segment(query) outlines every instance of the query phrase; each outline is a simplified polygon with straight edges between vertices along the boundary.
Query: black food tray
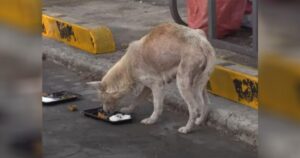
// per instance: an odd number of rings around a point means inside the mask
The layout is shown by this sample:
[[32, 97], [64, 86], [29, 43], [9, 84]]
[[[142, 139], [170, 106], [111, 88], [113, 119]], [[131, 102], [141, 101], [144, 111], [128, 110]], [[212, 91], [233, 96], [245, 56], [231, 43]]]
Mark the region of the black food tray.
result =
[[[71, 93], [73, 92], [64, 91], [60, 91], [58, 92], [51, 93], [49, 94], [43, 95], [42, 99], [42, 103], [45, 105], [51, 105], [55, 104], [60, 103], [71, 101], [78, 99], [80, 96], [79, 94]], [[49, 101], [45, 101], [48, 99], [49, 99]]]
[[[110, 121], [109, 118], [110, 117], [114, 115], [120, 114], [124, 115], [128, 115], [129, 114], [125, 114], [120, 112], [116, 112], [112, 114], [107, 114], [104, 112], [102, 107], [98, 107], [98, 108], [87, 109], [83, 111], [83, 114], [88, 117], [98, 120], [100, 120], [108, 122], [113, 124], [117, 124], [124, 123], [132, 121], [132, 117], [133, 116], [129, 115], [130, 117], [129, 119], [116, 121]], [[106, 118], [100, 117], [98, 115], [99, 111], [100, 112], [105, 116], [106, 116]]]

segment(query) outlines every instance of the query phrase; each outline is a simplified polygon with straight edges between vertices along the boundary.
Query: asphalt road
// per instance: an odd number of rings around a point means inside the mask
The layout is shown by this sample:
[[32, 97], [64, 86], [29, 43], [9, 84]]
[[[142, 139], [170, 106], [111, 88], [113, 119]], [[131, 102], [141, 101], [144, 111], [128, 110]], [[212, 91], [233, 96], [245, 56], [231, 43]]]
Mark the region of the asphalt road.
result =
[[[134, 119], [132, 123], [120, 125], [112, 125], [105, 122], [94, 120], [83, 116], [80, 112], [82, 110], [99, 106], [101, 104], [96, 95], [96, 91], [85, 85], [85, 81], [81, 75], [49, 62], [43, 62], [43, 92], [52, 92], [62, 90], [67, 90], [81, 94], [82, 98], [78, 101], [50, 106], [43, 106], [43, 134], [44, 158], [87, 158], [89, 157], [98, 158], [168, 158], [166, 157], [180, 158], [184, 157], [189, 158], [199, 157], [208, 158], [252, 158], [257, 157], [256, 151], [244, 143], [233, 140], [230, 136], [211, 128], [203, 126], [199, 127], [192, 133], [187, 135], [179, 134], [177, 128], [183, 125], [187, 122], [187, 116], [166, 109], [162, 117], [157, 124], [147, 126], [139, 123], [140, 120], [151, 114], [152, 106], [149, 102], [145, 101], [134, 113]], [[67, 105], [76, 104], [79, 110], [78, 112], [68, 112]], [[130, 98], [125, 100], [122, 104], [129, 104]]]

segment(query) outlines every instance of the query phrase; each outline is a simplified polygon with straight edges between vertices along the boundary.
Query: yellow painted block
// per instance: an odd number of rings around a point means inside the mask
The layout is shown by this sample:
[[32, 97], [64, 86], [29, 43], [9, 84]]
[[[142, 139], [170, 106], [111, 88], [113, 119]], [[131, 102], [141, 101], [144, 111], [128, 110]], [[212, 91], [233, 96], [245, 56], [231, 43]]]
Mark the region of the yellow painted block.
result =
[[269, 55], [262, 56], [260, 67], [260, 81], [261, 85], [259, 89], [259, 97], [262, 109], [266, 112], [271, 112], [281, 116], [295, 120], [300, 121], [300, 65], [298, 57], [290, 57], [285, 54], [278, 55], [274, 53], [273, 54], [269, 53]]
[[39, 0], [0, 0], [0, 21], [1, 25], [3, 23], [12, 26], [21, 30], [24, 31], [32, 33], [40, 34], [41, 30], [40, 28], [41, 22], [41, 1]]
[[218, 64], [215, 68], [215, 69], [210, 78], [208, 86], [208, 90], [212, 93], [220, 96], [237, 102], [251, 107], [255, 109], [258, 109], [258, 81], [257, 77], [246, 74], [232, 70], [229, 68], [224, 67], [219, 65]]
[[115, 44], [112, 33], [109, 28], [105, 26], [101, 26], [97, 28], [92, 29], [84, 27], [64, 21], [60, 19], [46, 15], [43, 15], [42, 18], [43, 36], [54, 39], [83, 50], [93, 54], [103, 53], [107, 53], [112, 52], [116, 50]]

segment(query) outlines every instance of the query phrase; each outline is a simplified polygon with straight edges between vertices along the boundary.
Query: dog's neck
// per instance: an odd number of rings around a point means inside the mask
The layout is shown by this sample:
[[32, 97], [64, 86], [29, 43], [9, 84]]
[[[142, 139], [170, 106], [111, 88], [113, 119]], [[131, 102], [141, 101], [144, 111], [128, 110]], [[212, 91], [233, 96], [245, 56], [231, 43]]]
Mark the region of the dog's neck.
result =
[[132, 75], [130, 62], [126, 54], [107, 72], [107, 74], [103, 77], [102, 81], [106, 86], [106, 92], [109, 93], [118, 93], [125, 94], [129, 91], [130, 91], [133, 86], [133, 80]]

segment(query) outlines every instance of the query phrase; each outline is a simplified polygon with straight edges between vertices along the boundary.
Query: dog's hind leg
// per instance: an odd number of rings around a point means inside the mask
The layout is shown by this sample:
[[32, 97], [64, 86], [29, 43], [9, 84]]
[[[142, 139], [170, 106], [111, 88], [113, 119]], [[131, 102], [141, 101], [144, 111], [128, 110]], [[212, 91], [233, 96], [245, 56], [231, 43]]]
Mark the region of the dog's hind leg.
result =
[[200, 76], [199, 80], [196, 87], [196, 92], [195, 94], [197, 98], [197, 100], [200, 106], [200, 115], [196, 120], [196, 125], [199, 125], [204, 122], [207, 117], [208, 113], [208, 106], [209, 100], [206, 87], [207, 83], [209, 78], [208, 75], [206, 76]]
[[205, 104], [211, 104], [211, 102], [208, 94], [208, 90], [206, 89], [206, 85], [203, 91], [203, 95]]
[[151, 88], [153, 96], [153, 102], [154, 108], [153, 112], [149, 118], [146, 118], [141, 121], [141, 123], [146, 124], [152, 124], [156, 122], [161, 114], [162, 114], [163, 110], [163, 105], [164, 95], [163, 91], [164, 87], [160, 84], [156, 84], [151, 87]]
[[186, 133], [190, 132], [193, 128], [195, 124], [195, 122], [197, 115], [198, 104], [195, 96], [193, 93], [193, 78], [194, 78], [190, 71], [189, 71], [187, 67], [180, 66], [177, 75], [177, 83], [178, 89], [181, 95], [186, 103], [188, 107], [189, 114], [189, 118], [187, 124], [177, 130], [181, 133]]
[[150, 95], [151, 91], [151, 89], [147, 87], [144, 87], [142, 91], [134, 100], [128, 107], [124, 107], [120, 109], [121, 112], [126, 113], [131, 113], [145, 98]]

